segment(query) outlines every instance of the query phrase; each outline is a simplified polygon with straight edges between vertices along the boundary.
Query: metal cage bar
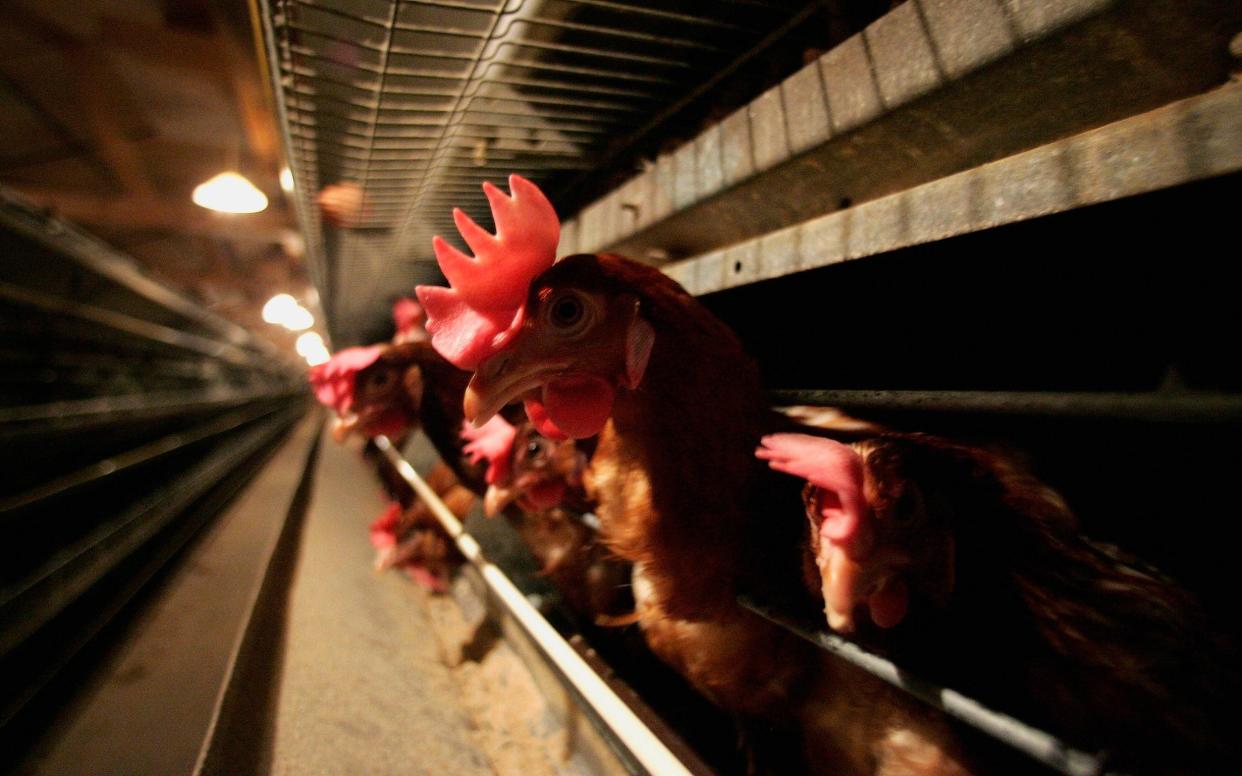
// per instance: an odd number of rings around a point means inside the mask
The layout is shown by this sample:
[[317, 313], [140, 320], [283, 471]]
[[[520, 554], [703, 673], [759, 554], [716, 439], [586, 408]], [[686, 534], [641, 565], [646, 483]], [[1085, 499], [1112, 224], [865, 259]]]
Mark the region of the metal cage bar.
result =
[[544, 656], [568, 691], [579, 699], [581, 705], [631, 772], [665, 776], [688, 775], [692, 773], [613, 691], [531, 604], [502, 571], [485, 558], [477, 542], [386, 437], [378, 436], [374, 441], [400, 475], [430, 509], [470, 563], [479, 571], [493, 596], [520, 625]]

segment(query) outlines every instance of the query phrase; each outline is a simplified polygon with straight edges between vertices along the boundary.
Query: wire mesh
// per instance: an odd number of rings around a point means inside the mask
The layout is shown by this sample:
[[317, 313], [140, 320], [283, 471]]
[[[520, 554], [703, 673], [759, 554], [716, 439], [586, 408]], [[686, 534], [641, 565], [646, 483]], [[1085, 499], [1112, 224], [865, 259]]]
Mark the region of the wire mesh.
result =
[[[588, 174], [608, 146], [647, 125], [651, 119], [706, 82], [810, 4], [797, 0], [763, 3], [733, 0], [712, 4], [668, 3], [658, 6], [609, 0], [476, 0], [433, 2], [382, 0], [272, 0], [263, 5], [300, 213], [317, 266], [312, 269], [336, 332], [352, 332], [395, 292], [390, 263], [428, 258], [433, 234], [455, 238], [450, 209], [456, 205], [484, 224], [489, 216], [478, 183], [517, 172], [540, 183], [552, 176]], [[378, 234], [333, 236], [315, 207], [315, 197], [326, 186], [340, 182], [360, 185], [366, 206], [352, 227]]]

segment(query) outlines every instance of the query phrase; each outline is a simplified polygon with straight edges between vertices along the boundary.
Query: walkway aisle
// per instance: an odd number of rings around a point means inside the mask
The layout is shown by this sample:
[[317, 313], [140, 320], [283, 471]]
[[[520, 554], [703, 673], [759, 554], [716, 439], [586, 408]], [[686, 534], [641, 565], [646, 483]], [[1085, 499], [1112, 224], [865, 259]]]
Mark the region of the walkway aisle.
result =
[[456, 687], [428, 630], [426, 614], [399, 575], [373, 573], [367, 526], [385, 507], [377, 478], [355, 451], [324, 440], [322, 445], [289, 604], [287, 638], [273, 745], [273, 772], [293, 774], [397, 773], [420, 774], [491, 774], [486, 758], [466, 738], [466, 720], [458, 705]]
[[560, 738], [531, 678], [510, 648], [501, 641], [477, 663], [461, 661], [462, 646], [474, 634], [449, 596], [432, 600], [399, 572], [374, 573], [367, 526], [385, 507], [376, 476], [354, 447], [344, 448], [324, 439], [290, 597], [283, 670], [277, 704], [272, 750], [274, 774], [432, 774], [436, 776], [486, 774], [537, 776], [572, 771], [569, 763], [557, 763]]

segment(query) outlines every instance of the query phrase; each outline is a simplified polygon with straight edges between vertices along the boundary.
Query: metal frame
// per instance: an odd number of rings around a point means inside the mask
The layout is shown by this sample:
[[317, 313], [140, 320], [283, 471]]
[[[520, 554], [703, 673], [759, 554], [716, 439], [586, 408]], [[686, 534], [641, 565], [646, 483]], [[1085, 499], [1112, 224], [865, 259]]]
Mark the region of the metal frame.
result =
[[988, 707], [954, 690], [915, 676], [891, 662], [828, 630], [808, 631], [782, 615], [774, 608], [743, 595], [738, 601], [744, 607], [869, 674], [964, 722], [1049, 767], [1069, 776], [1100, 776], [1106, 772], [1102, 758], [1070, 746], [1055, 736]]
[[63, 220], [47, 215], [7, 188], [0, 185], [0, 227], [9, 228], [74, 261], [84, 268], [114, 282], [133, 293], [207, 329], [222, 338], [216, 350], [239, 349], [245, 353], [245, 363], [268, 370], [279, 369], [286, 374], [301, 370], [301, 366], [273, 344], [210, 312], [169, 288], [144, 275], [133, 261]]
[[[186, 507], [252, 454], [290, 427], [304, 410], [298, 407], [283, 412], [247, 432], [233, 444], [214, 451], [175, 481], [145, 496], [119, 515], [102, 523], [71, 546], [62, 549], [26, 578], [0, 590], [0, 610], [9, 624], [0, 635], [0, 654], [4, 654], [47, 622], [168, 524]], [[12, 617], [14, 607], [21, 607], [21, 617]]]
[[[611, 0], [497, 0], [491, 3], [379, 3], [366, 14], [331, 0], [254, 0], [263, 34], [288, 162], [294, 176], [296, 209], [308, 243], [312, 276], [336, 334], [383, 304], [385, 262], [428, 259], [432, 233], [454, 234], [450, 210], [454, 204], [481, 218], [488, 210], [478, 182], [516, 172], [540, 182], [557, 173], [566, 179], [592, 170], [605, 147], [649, 130], [653, 122], [727, 76], [746, 56], [820, 7], [818, 3], [789, 0], [776, 6], [745, 0], [727, 0], [733, 15], [714, 7], [699, 13], [665, 10]], [[325, 226], [313, 200], [323, 186], [347, 180], [362, 186], [369, 204], [361, 228], [384, 231], [384, 250], [369, 252], [351, 236]]]
[[[277, 399], [291, 399], [301, 392], [275, 391], [268, 389], [233, 389], [210, 387], [203, 389], [188, 391], [111, 396], [71, 401], [63, 401], [17, 407], [0, 408], [0, 424], [26, 424], [25, 428], [42, 433], [51, 430], [66, 430], [126, 420], [145, 419], [170, 415], [183, 415], [222, 406], [233, 406]], [[14, 428], [0, 428], [0, 437], [14, 434]]]
[[222, 416], [190, 429], [169, 435], [91, 464], [13, 496], [0, 499], [0, 520], [5, 519], [7, 513], [69, 491], [177, 451], [196, 443], [226, 433], [255, 420], [278, 412], [280, 408], [262, 407], [249, 407]]
[[690, 776], [691, 772], [613, 691], [531, 604], [501, 570], [487, 560], [475, 539], [467, 533], [457, 519], [386, 437], [378, 436], [373, 440], [400, 475], [414, 490], [453, 539], [460, 551], [482, 576], [492, 596], [522, 628], [543, 655], [566, 689], [578, 699], [580, 705], [631, 773], [643, 773], [655, 776]]

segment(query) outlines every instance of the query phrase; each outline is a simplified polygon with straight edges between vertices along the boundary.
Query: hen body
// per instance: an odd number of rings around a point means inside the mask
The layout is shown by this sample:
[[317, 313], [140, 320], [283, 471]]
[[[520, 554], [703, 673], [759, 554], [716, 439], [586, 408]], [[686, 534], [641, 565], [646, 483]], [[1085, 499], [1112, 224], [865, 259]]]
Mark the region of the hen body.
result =
[[1168, 578], [1119, 549], [1084, 538], [1073, 515], [1057, 495], [1004, 454], [922, 435], [890, 435], [856, 445], [866, 460], [867, 497], [878, 528], [877, 549], [899, 548], [897, 569], [909, 578], [914, 608], [909, 624], [871, 636], [913, 665], [921, 664], [989, 703], [1061, 732], [1082, 747], [1109, 749], [1124, 768], [1144, 772], [1201, 772], [1222, 767], [1231, 734], [1230, 711], [1237, 678], [1225, 646], [1194, 597]]
[[[792, 724], [800, 730], [809, 770], [827, 773], [962, 773], [944, 720], [868, 676], [839, 668], [826, 654], [737, 604], [738, 592], [759, 589], [800, 596], [805, 538], [797, 488], [777, 479], [751, 456], [762, 434], [785, 423], [766, 407], [757, 369], [731, 331], [659, 270], [612, 255], [579, 255], [561, 261], [531, 282], [526, 322], [511, 348], [481, 366], [471, 389], [504, 382], [528, 385], [512, 375], [538, 361], [564, 365], [555, 375], [586, 373], [619, 386], [586, 476], [588, 494], [596, 501], [604, 539], [620, 556], [635, 563], [635, 595], [641, 627], [653, 651], [717, 704], [742, 715], [762, 715], [767, 723]], [[567, 293], [583, 295], [597, 319], [588, 335], [576, 335], [566, 344], [547, 334], [547, 322]], [[634, 321], [641, 319], [655, 335], [640, 383], [630, 388], [624, 384], [632, 366]]]
[[[376, 400], [404, 407], [407, 428], [421, 428], [461, 485], [481, 496], [486, 490], [482, 467], [469, 461], [462, 453], [463, 444], [459, 434], [463, 420], [462, 398], [469, 380], [469, 373], [459, 370], [440, 356], [427, 341], [414, 341], [391, 346], [372, 369], [382, 366], [397, 371], [400, 393], [383, 394]], [[365, 369], [358, 377], [361, 385], [366, 376]]]
[[508, 517], [540, 567], [540, 571], [558, 591], [572, 612], [587, 623], [608, 624], [624, 621], [634, 610], [631, 593], [631, 565], [617, 557], [600, 541], [597, 531], [584, 520], [584, 514], [593, 511], [594, 505], [585, 495], [582, 479], [587, 460], [586, 453], [570, 440], [558, 442], [541, 437], [527, 420], [517, 425], [509, 482], [499, 488], [492, 486], [485, 500], [490, 515], [498, 505], [494, 494], [500, 493], [503, 500], [514, 500], [520, 509], [507, 509]]

